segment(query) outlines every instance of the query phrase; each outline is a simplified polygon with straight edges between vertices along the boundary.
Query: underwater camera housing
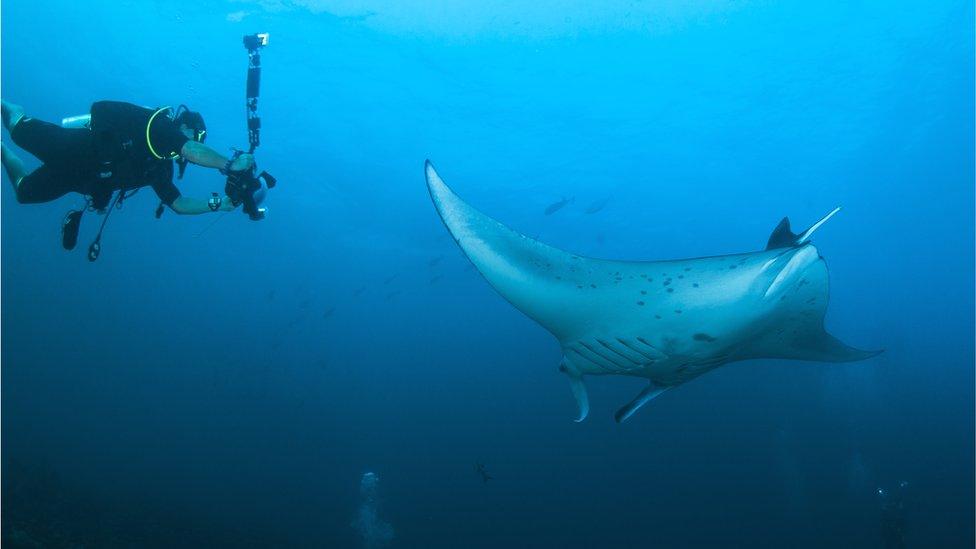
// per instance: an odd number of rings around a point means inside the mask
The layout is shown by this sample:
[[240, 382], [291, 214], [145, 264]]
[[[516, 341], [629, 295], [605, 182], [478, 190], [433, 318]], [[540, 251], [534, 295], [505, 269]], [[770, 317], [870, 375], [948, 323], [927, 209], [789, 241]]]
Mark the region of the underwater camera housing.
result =
[[[257, 221], [265, 218], [265, 209], [260, 207], [265, 197], [267, 190], [274, 187], [277, 181], [273, 176], [265, 171], [256, 174], [256, 169], [253, 165], [248, 171], [227, 173], [225, 192], [235, 206], [243, 205], [243, 210], [251, 220]], [[248, 53], [248, 67], [246, 89], [246, 107], [249, 148], [248, 152], [252, 154], [260, 144], [260, 136], [261, 120], [257, 113], [258, 100], [260, 93], [260, 81], [261, 67], [259, 50], [269, 44], [269, 33], [257, 33], [243, 36], [243, 44]], [[234, 156], [235, 160], [242, 152], [238, 150]]]
[[244, 47], [249, 51], [254, 51], [269, 44], [269, 33], [254, 33], [256, 34], [246, 35], [243, 38]]
[[267, 190], [274, 187], [277, 181], [273, 176], [265, 171], [257, 173], [253, 165], [250, 169], [239, 172], [232, 172], [228, 174], [225, 186], [225, 192], [235, 206], [243, 206], [243, 211], [251, 220], [256, 221], [264, 219], [266, 209], [260, 207], [265, 197]]

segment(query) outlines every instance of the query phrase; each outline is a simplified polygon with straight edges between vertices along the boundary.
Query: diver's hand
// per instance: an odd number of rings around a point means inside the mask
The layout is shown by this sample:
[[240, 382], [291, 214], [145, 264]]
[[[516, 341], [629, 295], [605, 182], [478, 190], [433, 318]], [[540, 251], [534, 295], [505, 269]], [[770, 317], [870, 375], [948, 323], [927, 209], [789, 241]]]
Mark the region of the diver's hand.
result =
[[230, 197], [224, 196], [222, 199], [221, 205], [218, 211], [225, 212], [229, 212], [235, 210], [237, 206], [234, 205]]
[[249, 170], [255, 163], [253, 155], [247, 153], [243, 153], [233, 160], [228, 171], [235, 172], [240, 172]]

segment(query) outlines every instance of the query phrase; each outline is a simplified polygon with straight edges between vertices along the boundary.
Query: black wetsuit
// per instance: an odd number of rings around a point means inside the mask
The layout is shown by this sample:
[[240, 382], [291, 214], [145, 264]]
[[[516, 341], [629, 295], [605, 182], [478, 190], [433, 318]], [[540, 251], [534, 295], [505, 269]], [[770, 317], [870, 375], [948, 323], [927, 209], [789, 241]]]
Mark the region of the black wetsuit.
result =
[[43, 165], [22, 179], [17, 189], [17, 201], [23, 203], [40, 203], [54, 200], [70, 192], [76, 192], [92, 197], [92, 206], [102, 210], [108, 203], [114, 191], [134, 189], [150, 185], [162, 202], [170, 206], [181, 194], [173, 182], [173, 161], [188, 139], [168, 116], [168, 109], [150, 109], [123, 102], [102, 101], [92, 104], [90, 128], [67, 128], [32, 118], [24, 118], [14, 126], [11, 137], [16, 144], [42, 161]]

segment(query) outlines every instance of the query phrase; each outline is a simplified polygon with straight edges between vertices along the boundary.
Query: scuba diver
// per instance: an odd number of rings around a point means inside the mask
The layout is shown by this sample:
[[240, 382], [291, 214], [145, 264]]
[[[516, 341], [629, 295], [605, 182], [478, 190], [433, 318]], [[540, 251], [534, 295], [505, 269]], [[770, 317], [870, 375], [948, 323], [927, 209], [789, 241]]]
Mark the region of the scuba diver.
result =
[[[150, 186], [161, 201], [158, 217], [164, 204], [177, 214], [190, 215], [233, 210], [241, 202], [215, 193], [208, 200], [183, 196], [173, 182], [173, 160], [178, 164], [181, 178], [188, 162], [219, 170], [228, 177], [254, 170], [254, 157], [246, 152], [229, 159], [205, 145], [206, 127], [202, 116], [181, 105], [176, 111], [170, 107], [147, 108], [124, 102], [100, 101], [93, 103], [89, 116], [73, 117], [82, 121], [81, 127], [64, 127], [27, 116], [21, 106], [2, 101], [2, 122], [13, 142], [39, 159], [43, 164], [29, 174], [20, 159], [5, 145], [0, 144], [2, 164], [12, 183], [17, 201], [22, 204], [50, 202], [70, 192], [75, 192], [86, 196], [88, 211], [105, 212], [115, 192], [114, 208], [141, 187]], [[70, 210], [62, 222], [62, 246], [68, 250], [75, 248], [83, 210]], [[89, 251], [89, 260], [97, 259], [99, 235]]]

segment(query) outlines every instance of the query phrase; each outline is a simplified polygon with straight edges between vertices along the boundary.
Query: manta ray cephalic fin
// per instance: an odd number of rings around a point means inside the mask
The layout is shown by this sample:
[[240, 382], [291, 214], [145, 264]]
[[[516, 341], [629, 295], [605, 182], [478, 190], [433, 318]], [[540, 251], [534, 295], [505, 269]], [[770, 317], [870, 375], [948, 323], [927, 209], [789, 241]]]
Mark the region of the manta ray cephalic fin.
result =
[[578, 423], [583, 421], [588, 415], [589, 411], [589, 403], [587, 390], [581, 373], [567, 361], [565, 356], [559, 366], [559, 370], [567, 375], [569, 379], [572, 393], [576, 402], [578, 411], [577, 416], [574, 421]]
[[585, 384], [581, 376], [570, 376], [571, 389], [577, 404], [578, 412], [577, 417], [573, 420], [578, 423], [583, 421], [588, 416], [589, 410], [589, 405], [588, 396]]

